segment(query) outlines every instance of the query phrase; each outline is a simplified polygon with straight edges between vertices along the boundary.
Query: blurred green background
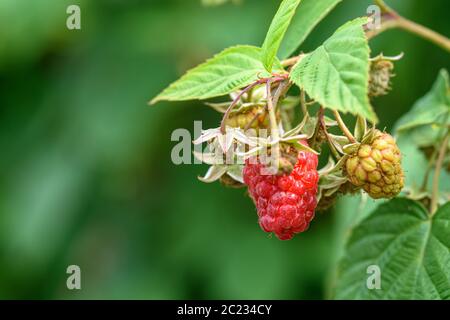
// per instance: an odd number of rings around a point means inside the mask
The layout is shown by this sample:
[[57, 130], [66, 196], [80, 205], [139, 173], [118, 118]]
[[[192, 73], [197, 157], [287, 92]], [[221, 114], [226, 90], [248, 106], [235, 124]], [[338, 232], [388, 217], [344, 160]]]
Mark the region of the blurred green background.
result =
[[[254, 206], [243, 190], [224, 189], [217, 183], [209, 185], [199, 182], [196, 177], [207, 169], [204, 165], [173, 165], [170, 159], [172, 131], [177, 128], [193, 129], [193, 120], [203, 120], [203, 127], [217, 127], [221, 116], [198, 102], [164, 103], [149, 108], [146, 102], [186, 70], [230, 45], [239, 44], [260, 45], [279, 1], [249, 0], [212, 7], [203, 7], [200, 0], [0, 0], [0, 298], [67, 299], [97, 298], [114, 299], [316, 299], [325, 298], [338, 242], [336, 211], [318, 215], [308, 231], [287, 242], [268, 237], [258, 226]], [[387, 56], [405, 52], [405, 57], [397, 64], [392, 93], [374, 102], [382, 127], [389, 128], [420, 97], [429, 90], [440, 68], [449, 66], [448, 54], [433, 45], [401, 31], [393, 30], [371, 41], [373, 55], [383, 51]], [[390, 1], [401, 13], [446, 35], [450, 35], [449, 0], [410, 1]], [[305, 52], [314, 49], [339, 26], [348, 20], [365, 14], [369, 1], [346, 0], [315, 29], [302, 48]], [[72, 264], [80, 265], [82, 275], [82, 290], [69, 291], [66, 287], [66, 267]], [[77, 3], [81, 8], [82, 30], [69, 31], [66, 27], [66, 7]]]

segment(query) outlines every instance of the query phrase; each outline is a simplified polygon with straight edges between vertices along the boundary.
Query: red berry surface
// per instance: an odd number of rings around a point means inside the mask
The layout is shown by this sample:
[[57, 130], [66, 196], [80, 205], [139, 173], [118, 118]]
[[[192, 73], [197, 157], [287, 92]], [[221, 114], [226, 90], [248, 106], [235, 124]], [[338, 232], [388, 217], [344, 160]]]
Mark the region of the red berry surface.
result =
[[256, 206], [261, 228], [266, 232], [273, 232], [281, 240], [289, 240], [297, 233], [305, 231], [314, 217], [314, 212], [317, 204], [316, 193], [317, 195], [319, 177], [317, 172], [318, 160], [317, 155], [307, 151], [299, 151], [296, 164], [290, 174], [272, 175], [264, 175], [264, 165], [253, 159], [247, 160], [243, 173], [244, 181]]

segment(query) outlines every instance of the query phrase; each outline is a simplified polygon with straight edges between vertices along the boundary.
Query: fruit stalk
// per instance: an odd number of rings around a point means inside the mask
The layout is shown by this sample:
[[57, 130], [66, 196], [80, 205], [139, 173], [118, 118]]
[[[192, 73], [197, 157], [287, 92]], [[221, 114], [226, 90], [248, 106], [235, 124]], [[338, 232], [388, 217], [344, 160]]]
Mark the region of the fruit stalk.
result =
[[321, 106], [318, 113], [319, 123], [323, 130], [325, 134], [327, 141], [327, 142], [334, 157], [335, 157], [338, 161], [341, 157], [339, 153], [331, 140], [330, 136], [329, 136], [328, 132], [324, 118], [324, 108]]
[[450, 136], [450, 131], [447, 131], [446, 135], [443, 141], [440, 149], [438, 158], [436, 162], [436, 168], [434, 173], [433, 182], [432, 196], [430, 208], [431, 215], [434, 215], [437, 209], [438, 204], [439, 190], [439, 181], [440, 173], [444, 160]]
[[333, 110], [333, 113], [338, 124], [340, 128], [345, 135], [349, 140], [351, 143], [355, 143], [357, 142], [355, 138], [345, 124], [337, 110]]
[[271, 91], [271, 87], [272, 81], [270, 80], [266, 82], [267, 98], [267, 107], [269, 115], [270, 123], [270, 134], [272, 138], [272, 140], [276, 142], [275, 143], [271, 148], [272, 153], [273, 157], [274, 155], [275, 165], [278, 170], [279, 161], [280, 157], [279, 137], [278, 126], [275, 113], [272, 97]]
[[379, 6], [383, 14], [386, 19], [382, 24], [381, 28], [372, 31], [367, 34], [368, 40], [383, 32], [389, 29], [398, 28], [402, 29], [425, 39], [435, 44], [445, 50], [450, 52], [450, 39], [428, 28], [408, 19], [401, 16], [395, 11], [385, 4], [384, 0], [375, 0], [375, 4]]
[[301, 90], [300, 98], [300, 102], [302, 113], [303, 111], [303, 116], [305, 117], [309, 116], [309, 113], [307, 109], [306, 99], [306, 95], [304, 90]]
[[241, 91], [232, 102], [226, 111], [222, 119], [220, 129], [222, 134], [226, 134], [226, 122], [233, 108], [239, 101], [244, 94], [249, 91], [260, 83], [261, 79], [251, 84]]

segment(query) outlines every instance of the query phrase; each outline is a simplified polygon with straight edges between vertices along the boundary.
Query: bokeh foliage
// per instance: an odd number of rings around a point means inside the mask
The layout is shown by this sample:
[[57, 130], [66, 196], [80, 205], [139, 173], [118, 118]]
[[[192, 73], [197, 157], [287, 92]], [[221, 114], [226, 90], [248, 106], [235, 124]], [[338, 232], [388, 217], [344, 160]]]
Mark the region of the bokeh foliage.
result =
[[[309, 299], [326, 297], [326, 290], [332, 278], [331, 269], [339, 246], [342, 222], [337, 218], [359, 219], [348, 214], [348, 205], [342, 204], [333, 211], [318, 215], [308, 232], [286, 243], [270, 238], [258, 228], [254, 206], [243, 190], [224, 189], [218, 184], [206, 185], [196, 179], [206, 168], [199, 165], [174, 166], [170, 159], [172, 131], [177, 128], [193, 129], [193, 120], [204, 120], [204, 128], [217, 126], [220, 119], [215, 112], [197, 102], [163, 103], [149, 108], [147, 101], [186, 70], [225, 48], [237, 44], [261, 45], [277, 5], [277, 1], [245, 0], [238, 5], [230, 3], [215, 7], [203, 7], [200, 0], [127, 0], [58, 0], [0, 0], [0, 148], [2, 152], [0, 182], [0, 298], [238, 298]], [[397, 62], [392, 94], [376, 100], [374, 104], [382, 128], [391, 129], [396, 120], [410, 108], [415, 100], [427, 92], [442, 67], [450, 69], [448, 54], [429, 43], [400, 31], [390, 31], [371, 42], [373, 56], [383, 51], [387, 56], [405, 52], [404, 60]], [[411, 0], [391, 4], [401, 13], [446, 35], [450, 35], [450, 24], [447, 16], [450, 6], [447, 0], [420, 1]], [[346, 0], [314, 30], [302, 49], [309, 52], [322, 43], [344, 22], [364, 14], [370, 1]], [[76, 264], [82, 268], [82, 291], [75, 292], [65, 289], [66, 266]], [[69, 4], [80, 4], [82, 12], [82, 31], [70, 31], [65, 28], [66, 9]]]

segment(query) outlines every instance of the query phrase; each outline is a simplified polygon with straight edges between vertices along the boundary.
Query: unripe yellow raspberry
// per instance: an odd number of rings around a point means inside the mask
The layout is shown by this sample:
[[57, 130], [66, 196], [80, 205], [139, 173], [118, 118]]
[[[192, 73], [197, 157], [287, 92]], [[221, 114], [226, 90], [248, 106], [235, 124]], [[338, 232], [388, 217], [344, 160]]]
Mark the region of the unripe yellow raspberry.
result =
[[361, 187], [374, 199], [383, 198], [391, 198], [397, 195], [402, 189], [404, 185], [404, 176], [401, 164], [401, 153], [395, 141], [391, 135], [376, 130], [372, 143], [368, 144], [361, 144], [356, 152], [350, 155], [346, 163], [346, 172], [351, 183], [356, 186]]

